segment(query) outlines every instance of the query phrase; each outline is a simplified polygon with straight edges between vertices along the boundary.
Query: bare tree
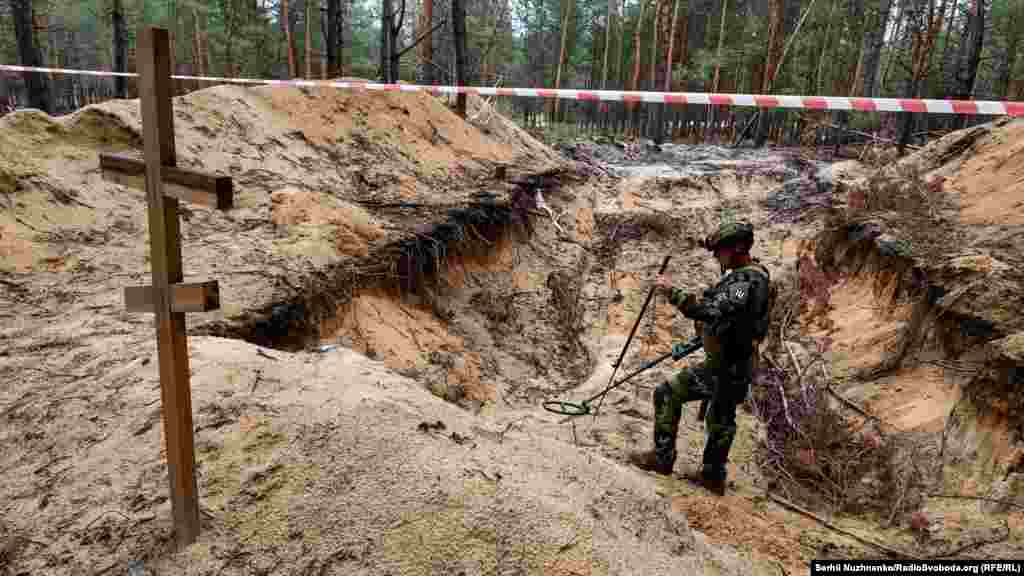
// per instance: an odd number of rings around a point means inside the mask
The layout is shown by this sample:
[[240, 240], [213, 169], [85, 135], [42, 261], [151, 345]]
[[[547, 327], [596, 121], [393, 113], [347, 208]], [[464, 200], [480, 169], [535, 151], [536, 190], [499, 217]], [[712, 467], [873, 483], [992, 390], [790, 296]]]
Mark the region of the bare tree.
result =
[[955, 96], [959, 99], [970, 99], [977, 76], [983, 45], [986, 9], [984, 0], [971, 0], [961, 39], [956, 76], [956, 87]]
[[605, 21], [604, 38], [604, 45], [602, 61], [601, 88], [603, 90], [607, 89], [608, 65], [609, 50], [612, 33], [615, 11], [615, 0], [608, 0], [607, 7], [607, 13]]
[[784, 0], [769, 0], [767, 64], [760, 89], [762, 93], [768, 93], [778, 67], [781, 62], [781, 58], [784, 42], [783, 24], [784, 8]]
[[[122, 0], [114, 0], [112, 12], [113, 46], [114, 72], [127, 72], [127, 43], [125, 31], [125, 23]], [[116, 76], [114, 81], [115, 83], [115, 92], [118, 98], [125, 99], [127, 94], [127, 78], [123, 76]]]
[[[567, 0], [566, 5], [566, 10], [561, 24], [561, 40], [560, 45], [559, 58], [556, 68], [555, 90], [560, 89], [562, 72], [566, 55], [566, 44], [570, 29], [569, 25], [575, 4], [574, 0]], [[554, 103], [554, 115], [553, 122], [558, 120], [560, 98], [555, 98]]]
[[[455, 71], [456, 85], [460, 87], [465, 86], [466, 68], [465, 64], [466, 48], [465, 11], [464, 0], [452, 0], [452, 13], [455, 47], [454, 45], [455, 57]], [[465, 92], [459, 92], [456, 99], [456, 108], [457, 112], [461, 117], [465, 118], [467, 105]]]
[[405, 0], [400, 0], [400, 6], [397, 11], [393, 7], [392, 0], [382, 0], [381, 25], [381, 66], [383, 81], [387, 83], [394, 83], [398, 82], [400, 70], [400, 52], [398, 46], [399, 35], [402, 29], [406, 10]]
[[[640, 0], [640, 11], [634, 31], [633, 35], [634, 45], [634, 53], [633, 72], [630, 90], [635, 91], [639, 89], [639, 80], [641, 68], [641, 32], [644, 19], [645, 9], [648, 3], [646, 0]], [[636, 106], [636, 102], [630, 102], [628, 108], [633, 114], [634, 131], [639, 128], [639, 120], [638, 116], [639, 110]]]
[[[728, 0], [723, 0], [720, 27], [717, 48], [716, 47], [715, 67], [712, 85], [712, 91], [717, 92], [719, 88], [721, 65], [723, 48], [725, 36], [726, 21], [726, 17], [728, 10]], [[675, 26], [675, 17], [673, 17], [673, 29]], [[677, 7], [678, 9], [678, 0], [676, 0]]]
[[422, 5], [419, 22], [420, 35], [426, 35], [418, 46], [417, 55], [418, 55], [416, 73], [416, 79], [418, 83], [425, 85], [433, 84], [433, 72], [432, 68], [433, 54], [433, 39], [432, 35], [433, 21], [433, 0], [422, 0]]
[[313, 79], [312, 68], [313, 59], [312, 42], [313, 29], [312, 22], [312, 0], [304, 0], [304, 25], [305, 79]]
[[862, 95], [867, 98], [875, 97], [878, 93], [879, 73], [882, 49], [884, 41], [885, 31], [890, 21], [890, 14], [892, 6], [892, 0], [879, 0], [873, 3], [877, 8], [873, 12], [866, 25], [862, 43], [863, 65], [862, 73], [863, 81]]
[[[33, 33], [33, 4], [31, 0], [12, 0], [12, 13], [16, 38], [18, 55], [21, 65], [29, 67], [42, 67], [41, 56], [34, 40]], [[52, 104], [48, 82], [40, 73], [30, 72], [25, 74], [25, 81], [28, 92], [30, 106], [48, 113], [52, 112]]]
[[[942, 0], [937, 4], [937, 0], [908, 0], [908, 5], [904, 7], [908, 29], [911, 35], [911, 56], [910, 77], [905, 86], [903, 97], [910, 99], [918, 98], [922, 81], [927, 77], [931, 62], [931, 52], [944, 20], [946, 0]], [[902, 112], [901, 136], [899, 142], [899, 152], [901, 156], [910, 140], [914, 118], [912, 113]]]
[[340, 76], [340, 38], [339, 38], [341, 10], [341, 0], [327, 0], [326, 41], [327, 77], [334, 78]]

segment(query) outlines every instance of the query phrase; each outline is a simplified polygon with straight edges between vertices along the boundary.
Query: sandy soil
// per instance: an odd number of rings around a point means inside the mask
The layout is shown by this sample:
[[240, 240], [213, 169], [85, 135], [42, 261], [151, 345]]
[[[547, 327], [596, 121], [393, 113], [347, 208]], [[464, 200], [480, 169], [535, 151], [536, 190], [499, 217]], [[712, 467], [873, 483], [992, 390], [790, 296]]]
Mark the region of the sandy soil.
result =
[[[286, 351], [202, 334], [202, 328], [291, 300], [309, 278], [357, 257], [373, 258], [384, 244], [444, 218], [448, 207], [484, 190], [506, 193], [491, 177], [494, 165], [541, 172], [567, 163], [477, 100], [466, 124], [430, 96], [215, 87], [175, 101], [181, 164], [228, 173], [237, 178], [238, 209], [223, 215], [194, 208], [184, 218], [187, 275], [220, 279], [223, 311], [190, 317], [190, 361], [204, 530], [199, 542], [179, 553], [172, 548], [152, 319], [123, 312], [122, 287], [147, 282], [145, 218], [140, 195], [99, 180], [96, 152], [138, 147], [137, 102], [112, 102], [57, 120], [27, 112], [0, 119], [0, 315], [3, 319], [0, 384], [0, 566], [13, 573], [84, 574], [123, 572], [132, 559], [154, 574], [542, 574], [801, 574], [811, 558], [876, 557], [881, 553], [772, 502], [755, 461], [761, 432], [753, 416], [743, 410], [732, 462], [733, 490], [719, 500], [681, 480], [645, 474], [625, 463], [627, 450], [650, 446], [653, 386], [689, 361], [657, 367], [607, 396], [600, 417], [566, 420], [539, 407], [544, 399], [582, 399], [604, 388], [662, 258], [671, 253], [670, 275], [694, 291], [715, 282], [719, 268], [693, 241], [708, 233], [723, 214], [743, 215], [759, 227], [755, 252], [779, 278], [793, 267], [804, 243], [824, 229], [811, 210], [829, 206], [835, 189], [863, 174], [863, 167], [814, 165], [782, 153], [731, 151], [717, 147], [665, 148], [655, 169], [624, 166], [612, 176], [573, 181], [543, 190], [559, 226], [539, 210], [532, 237], [483, 240], [486, 251], [447, 258], [445, 272], [420, 296], [346, 286], [352, 296], [320, 325], [325, 350]], [[849, 276], [830, 288], [830, 327], [793, 335], [806, 356], [815, 337], [832, 337], [834, 373], [877, 364], [908, 321], [909, 309], [887, 303], [870, 279]], [[906, 434], [937, 441], [967, 379], [927, 357], [871, 383], [847, 382], [842, 390]], [[925, 510], [939, 527], [923, 543], [902, 518], [884, 529], [877, 518], [824, 515], [845, 528], [905, 550], [941, 551], [1023, 521], [1017, 512], [985, 517], [977, 502], [929, 499]], [[982, 486], [965, 462], [987, 466], [989, 478], [1006, 468], [1014, 444], [1006, 427], [977, 416], [950, 435], [948, 478], [961, 473]], [[693, 333], [693, 326], [658, 298], [637, 333], [620, 376]], [[991, 258], [945, 264], [945, 269], [1008, 275], [1015, 252], [987, 227]], [[697, 461], [704, 440], [694, 405], [685, 412], [677, 473]], [[1015, 533], [1007, 542], [979, 553], [1008, 556], [1023, 553]], [[425, 204], [418, 211], [383, 207], [399, 201]], [[1016, 318], [993, 318], [1000, 328], [1016, 326]]]

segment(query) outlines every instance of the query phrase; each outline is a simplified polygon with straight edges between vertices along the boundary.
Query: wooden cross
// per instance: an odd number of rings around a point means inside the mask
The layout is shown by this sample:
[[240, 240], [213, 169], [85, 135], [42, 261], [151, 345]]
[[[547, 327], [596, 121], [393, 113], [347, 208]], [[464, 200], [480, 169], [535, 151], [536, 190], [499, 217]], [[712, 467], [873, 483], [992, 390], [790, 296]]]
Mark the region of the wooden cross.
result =
[[185, 313], [219, 309], [218, 282], [184, 283], [179, 225], [178, 200], [184, 200], [226, 210], [232, 206], [232, 180], [228, 177], [212, 176], [176, 167], [176, 158], [172, 108], [170, 43], [167, 30], [146, 26], [138, 36], [140, 79], [139, 87], [145, 161], [120, 155], [100, 154], [100, 163], [104, 179], [145, 190], [147, 199], [153, 285], [125, 288], [125, 299], [128, 312], [155, 312], [157, 333], [162, 406], [169, 482], [176, 541], [180, 549], [194, 542], [200, 531], [186, 334]]

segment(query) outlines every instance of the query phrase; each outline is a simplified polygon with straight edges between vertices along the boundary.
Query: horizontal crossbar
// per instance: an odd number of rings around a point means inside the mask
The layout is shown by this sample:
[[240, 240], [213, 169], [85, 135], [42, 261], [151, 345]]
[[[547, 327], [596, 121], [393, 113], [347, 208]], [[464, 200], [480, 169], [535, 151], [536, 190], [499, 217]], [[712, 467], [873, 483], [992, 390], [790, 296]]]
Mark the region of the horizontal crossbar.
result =
[[[183, 283], [171, 285], [171, 304], [172, 312], [205, 312], [219, 309], [219, 286], [216, 280], [198, 283]], [[154, 312], [154, 295], [152, 286], [134, 286], [125, 288], [125, 303], [127, 311], [135, 313]]]
[[[231, 177], [210, 175], [184, 168], [169, 166], [162, 166], [162, 177], [164, 184], [164, 195], [178, 199], [223, 210], [229, 210], [233, 204], [233, 186]], [[104, 179], [120, 184], [145, 191], [145, 178], [146, 166], [144, 161], [118, 154], [100, 154], [100, 165]]]

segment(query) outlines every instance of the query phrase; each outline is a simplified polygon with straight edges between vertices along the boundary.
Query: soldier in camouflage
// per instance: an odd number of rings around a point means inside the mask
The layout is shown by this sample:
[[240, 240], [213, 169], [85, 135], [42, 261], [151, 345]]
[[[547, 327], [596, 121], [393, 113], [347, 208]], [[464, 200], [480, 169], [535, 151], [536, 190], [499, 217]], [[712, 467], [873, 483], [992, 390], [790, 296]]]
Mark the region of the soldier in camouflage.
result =
[[[770, 275], [766, 268], [749, 255], [754, 237], [752, 225], [742, 222], [726, 223], [704, 241], [704, 247], [713, 253], [723, 268], [723, 275], [717, 285], [705, 291], [702, 300], [673, 287], [667, 277], [659, 276], [656, 284], [668, 294], [669, 301], [687, 317], [694, 320], [706, 351], [706, 361], [679, 372], [656, 388], [653, 399], [655, 411], [654, 450], [631, 454], [630, 460], [639, 467], [666, 475], [672, 474], [676, 455], [675, 445], [682, 408], [685, 403], [700, 400], [708, 402], [706, 421], [707, 437], [701, 470], [685, 473], [686, 477], [720, 496], [725, 494], [728, 455], [736, 433], [736, 409], [745, 399], [751, 383], [757, 355], [757, 343], [766, 335], [770, 303]], [[677, 342], [672, 351], [682, 350], [682, 344]]]

